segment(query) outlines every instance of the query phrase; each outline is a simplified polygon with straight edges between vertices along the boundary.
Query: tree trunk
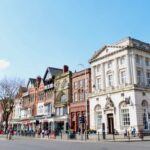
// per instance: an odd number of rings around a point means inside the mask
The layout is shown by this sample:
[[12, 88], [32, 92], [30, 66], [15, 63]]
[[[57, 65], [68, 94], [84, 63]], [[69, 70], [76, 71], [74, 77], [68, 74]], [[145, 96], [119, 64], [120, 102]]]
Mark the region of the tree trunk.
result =
[[5, 122], [5, 134], [8, 128], [8, 119], [6, 119]]

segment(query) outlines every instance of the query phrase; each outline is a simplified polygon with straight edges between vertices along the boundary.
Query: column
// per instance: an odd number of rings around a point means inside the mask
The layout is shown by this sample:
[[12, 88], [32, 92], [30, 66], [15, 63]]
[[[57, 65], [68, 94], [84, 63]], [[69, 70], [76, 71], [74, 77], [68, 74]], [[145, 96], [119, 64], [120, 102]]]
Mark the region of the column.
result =
[[66, 133], [66, 127], [67, 121], [64, 121], [64, 133]]
[[119, 78], [118, 65], [118, 61], [116, 57], [114, 60], [115, 61], [114, 66], [114, 85], [116, 88], [119, 84]]
[[136, 63], [136, 59], [135, 54], [132, 54], [132, 66], [133, 72], [132, 76], [133, 80], [133, 84], [137, 84], [137, 74]]
[[54, 126], [54, 122], [51, 122], [51, 131], [54, 131], [55, 127]]
[[103, 62], [101, 65], [101, 77], [102, 87], [101, 87], [103, 91], [106, 87], [105, 74], [105, 67], [104, 69], [105, 65]]
[[132, 83], [131, 76], [131, 69], [130, 56], [131, 55], [127, 54], [127, 62], [126, 63], [127, 67], [126, 71], [127, 70], [126, 77], [126, 81], [129, 85], [130, 84]]
[[147, 76], [145, 62], [145, 57], [143, 55], [142, 59], [142, 63], [143, 73], [143, 81], [141, 82], [145, 83], [142, 85], [147, 85]]
[[95, 70], [96, 72], [95, 68], [97, 67], [93, 66], [92, 69], [92, 74], [91, 72], [92, 77], [91, 75], [92, 81], [91, 82], [92, 88], [92, 92], [96, 91], [95, 90], [93, 87], [94, 84], [96, 88], [96, 80], [95, 82], [96, 77]]

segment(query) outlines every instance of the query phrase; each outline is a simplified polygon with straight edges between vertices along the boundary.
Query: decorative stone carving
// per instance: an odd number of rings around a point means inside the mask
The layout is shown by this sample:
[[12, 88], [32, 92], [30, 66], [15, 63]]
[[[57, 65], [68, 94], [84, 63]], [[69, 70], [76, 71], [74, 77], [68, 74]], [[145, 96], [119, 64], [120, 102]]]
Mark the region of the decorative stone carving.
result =
[[105, 109], [109, 109], [114, 107], [114, 103], [112, 102], [111, 98], [107, 96], [106, 99]]

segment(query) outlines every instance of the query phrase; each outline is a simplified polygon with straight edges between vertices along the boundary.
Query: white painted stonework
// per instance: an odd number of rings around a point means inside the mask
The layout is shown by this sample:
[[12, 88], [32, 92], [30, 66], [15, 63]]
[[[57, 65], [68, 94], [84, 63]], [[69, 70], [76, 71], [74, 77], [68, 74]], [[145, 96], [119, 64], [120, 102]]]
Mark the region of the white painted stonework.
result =
[[92, 92], [89, 96], [90, 106], [90, 129], [93, 129], [102, 132], [102, 123], [106, 124], [105, 125], [105, 131], [112, 134], [112, 129], [116, 129], [118, 132], [122, 132], [126, 129], [130, 130], [133, 126], [137, 131], [143, 128], [145, 132], [150, 130], [150, 72], [150, 44], [145, 43], [129, 37], [125, 39], [114, 44], [105, 46], [100, 50], [92, 57], [90, 61], [91, 67]]

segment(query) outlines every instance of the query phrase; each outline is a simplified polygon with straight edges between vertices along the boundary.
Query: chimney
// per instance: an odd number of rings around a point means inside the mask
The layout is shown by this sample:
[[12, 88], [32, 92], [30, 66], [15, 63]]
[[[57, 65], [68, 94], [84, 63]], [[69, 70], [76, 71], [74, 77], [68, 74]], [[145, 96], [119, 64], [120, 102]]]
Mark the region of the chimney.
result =
[[68, 72], [69, 68], [67, 65], [64, 65], [63, 69], [63, 73], [64, 73]]

